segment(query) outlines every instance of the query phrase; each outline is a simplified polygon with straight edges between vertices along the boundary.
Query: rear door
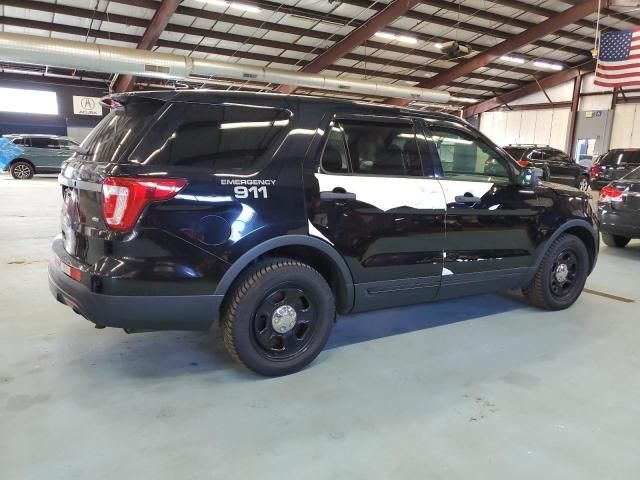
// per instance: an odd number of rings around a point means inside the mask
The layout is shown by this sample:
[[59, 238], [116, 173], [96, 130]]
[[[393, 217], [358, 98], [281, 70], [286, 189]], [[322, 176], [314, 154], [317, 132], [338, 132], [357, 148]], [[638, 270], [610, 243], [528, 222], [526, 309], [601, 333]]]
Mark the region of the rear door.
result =
[[424, 136], [411, 118], [405, 118], [341, 115], [332, 119], [323, 140], [321, 161], [309, 182], [315, 183], [309, 210], [309, 233], [329, 241], [348, 263], [356, 284], [356, 310], [428, 301], [436, 295], [442, 272], [445, 206], [443, 193], [430, 165], [425, 165], [427, 172], [423, 171], [422, 160], [427, 150]]
[[29, 151], [29, 158], [34, 164], [36, 168], [40, 167], [49, 170], [60, 166], [61, 162], [59, 152], [60, 154], [59, 145], [57, 139], [50, 137], [30, 137], [30, 143], [31, 147]]
[[545, 161], [549, 167], [550, 175], [550, 181], [572, 186], [576, 184], [578, 178], [582, 171], [578, 165], [572, 162], [570, 158], [562, 151], [554, 149], [544, 149]]
[[512, 160], [504, 156], [483, 136], [464, 124], [451, 121], [432, 120], [426, 125], [436, 161], [436, 170], [445, 195], [446, 203], [446, 222], [445, 255], [442, 283], [438, 299], [465, 293], [477, 293], [511, 287], [518, 284], [532, 263], [537, 231], [536, 195], [533, 189], [523, 187], [516, 182], [517, 169]]

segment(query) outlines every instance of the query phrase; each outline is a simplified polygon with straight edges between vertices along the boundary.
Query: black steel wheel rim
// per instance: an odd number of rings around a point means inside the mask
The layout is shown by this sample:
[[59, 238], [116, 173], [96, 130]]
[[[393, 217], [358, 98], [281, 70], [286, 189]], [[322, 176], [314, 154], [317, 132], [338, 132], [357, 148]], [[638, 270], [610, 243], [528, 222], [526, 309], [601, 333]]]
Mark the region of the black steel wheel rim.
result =
[[564, 249], [555, 258], [550, 274], [550, 289], [552, 294], [557, 298], [564, 298], [570, 296], [575, 290], [577, 286], [578, 275], [580, 267], [578, 257], [575, 251], [571, 249]]
[[[252, 324], [252, 331], [255, 343], [266, 357], [276, 360], [284, 360], [292, 358], [301, 354], [308, 349], [316, 329], [318, 309], [318, 304], [311, 292], [299, 286], [289, 285], [283, 285], [269, 291], [263, 298], [255, 312]], [[295, 310], [295, 321], [291, 327], [278, 325], [278, 319], [283, 318], [290, 320], [291, 316], [280, 316], [282, 312], [289, 313]], [[285, 331], [278, 331], [276, 327], [288, 329]]]

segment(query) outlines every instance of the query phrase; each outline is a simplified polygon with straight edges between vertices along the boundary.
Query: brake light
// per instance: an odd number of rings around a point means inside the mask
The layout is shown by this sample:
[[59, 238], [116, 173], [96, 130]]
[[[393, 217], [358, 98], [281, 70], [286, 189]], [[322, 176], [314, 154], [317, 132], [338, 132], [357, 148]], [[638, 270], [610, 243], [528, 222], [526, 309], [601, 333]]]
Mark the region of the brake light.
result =
[[108, 177], [103, 183], [102, 192], [102, 209], [105, 222], [109, 229], [119, 232], [124, 232], [132, 230], [145, 207], [152, 202], [162, 202], [173, 198], [188, 182], [184, 179]]
[[623, 192], [614, 186], [610, 184], [601, 189], [599, 199], [599, 203], [615, 203], [622, 202], [622, 194]]
[[517, 160], [518, 164], [523, 167], [528, 167], [530, 164], [530, 162], [526, 160]]
[[590, 175], [593, 179], [594, 178], [599, 176], [601, 172], [601, 168], [599, 164], [597, 163], [595, 163], [591, 166], [590, 171]]

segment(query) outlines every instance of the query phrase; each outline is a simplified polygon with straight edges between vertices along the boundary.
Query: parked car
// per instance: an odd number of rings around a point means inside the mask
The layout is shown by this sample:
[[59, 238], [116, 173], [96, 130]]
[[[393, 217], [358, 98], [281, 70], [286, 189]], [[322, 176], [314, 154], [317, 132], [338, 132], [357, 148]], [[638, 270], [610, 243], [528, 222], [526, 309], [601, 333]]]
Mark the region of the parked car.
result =
[[0, 144], [0, 167], [5, 171], [9, 170], [14, 179], [31, 179], [34, 174], [59, 173], [62, 162], [71, 156], [74, 148], [78, 146], [77, 142], [67, 137], [48, 135], [24, 134], [16, 134], [12, 135], [3, 135]]
[[591, 168], [590, 172], [592, 181], [591, 184], [593, 189], [599, 189], [613, 181], [623, 177], [640, 165], [640, 148], [627, 148], [625, 149], [613, 149], [596, 159]]
[[634, 238], [640, 238], [640, 166], [619, 180], [614, 181], [601, 189], [598, 204], [598, 216], [602, 233], [602, 238], [605, 244], [611, 247], [623, 248]]
[[267, 375], [282, 375], [301, 369], [320, 354], [337, 315], [521, 287], [532, 305], [556, 311], [574, 304], [597, 260], [599, 237], [595, 215], [586, 193], [556, 184], [539, 183], [540, 170], [519, 166], [510, 156], [462, 119], [448, 115], [320, 98], [234, 92], [182, 91], [115, 95], [104, 100], [113, 110], [90, 134], [76, 154], [64, 163], [60, 179], [64, 201], [61, 234], [54, 240], [49, 268], [50, 287], [54, 297], [97, 325], [123, 328], [130, 332], [167, 329], [206, 330], [218, 319], [226, 347], [232, 356], [254, 371]]
[[521, 144], [519, 145], [509, 145], [503, 148], [522, 166], [530, 166], [542, 168], [545, 173], [543, 179], [553, 182], [573, 186], [583, 191], [587, 191], [590, 186], [589, 169], [575, 162], [566, 154], [560, 150], [544, 145], [529, 145]]

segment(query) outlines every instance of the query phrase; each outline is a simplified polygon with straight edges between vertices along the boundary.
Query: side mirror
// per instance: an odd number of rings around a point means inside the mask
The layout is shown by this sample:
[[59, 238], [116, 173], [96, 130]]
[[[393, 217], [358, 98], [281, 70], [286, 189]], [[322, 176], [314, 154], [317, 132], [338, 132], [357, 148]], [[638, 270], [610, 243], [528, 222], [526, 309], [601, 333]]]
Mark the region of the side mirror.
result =
[[523, 167], [518, 177], [518, 184], [525, 186], [536, 186], [543, 177], [544, 173], [541, 168], [527, 167]]

